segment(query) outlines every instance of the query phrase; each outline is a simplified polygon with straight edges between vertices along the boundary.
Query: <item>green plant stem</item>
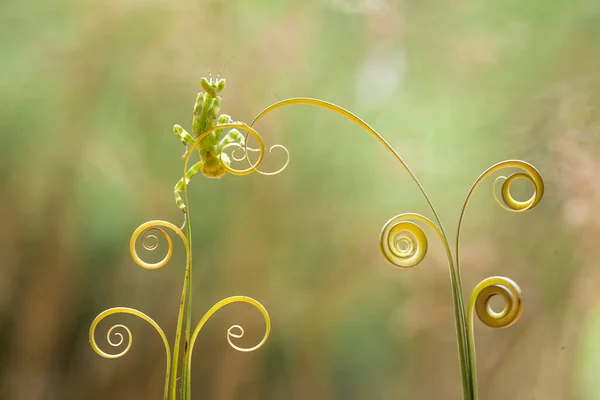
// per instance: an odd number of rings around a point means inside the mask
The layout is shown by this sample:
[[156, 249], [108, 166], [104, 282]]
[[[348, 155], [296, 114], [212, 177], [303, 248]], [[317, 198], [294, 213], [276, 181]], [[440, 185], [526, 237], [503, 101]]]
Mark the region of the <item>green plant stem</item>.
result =
[[[191, 251], [191, 244], [190, 242], [189, 256], [188, 254], [185, 277], [180, 304], [175, 338], [173, 352], [170, 377], [170, 400], [177, 400], [177, 376], [179, 360], [179, 354], [181, 339], [181, 335], [183, 324], [184, 311], [186, 306], [186, 302], [189, 285], [189, 281], [191, 273], [191, 264], [192, 260]], [[189, 216], [186, 212], [185, 217], [185, 221], [189, 231]], [[190, 239], [188, 233], [188, 241]]]
[[463, 395], [463, 399], [468, 400], [475, 400], [477, 397], [475, 384], [473, 380], [473, 374], [474, 362], [469, 346], [467, 321], [463, 295], [462, 284], [459, 270], [449, 257], [451, 265], [451, 279], [453, 302], [455, 317], [455, 321], [459, 355], [459, 361], [461, 369], [461, 374]]
[[182, 373], [182, 400], [191, 400], [191, 378], [189, 372], [189, 365], [184, 361], [188, 359], [189, 346], [190, 342], [191, 326], [192, 294], [192, 240], [191, 219], [189, 213], [189, 206], [187, 188], [187, 184], [184, 189], [184, 196], [187, 207], [186, 219], [186, 233], [188, 241], [190, 254], [189, 256], [190, 264], [189, 272], [186, 276], [187, 290], [188, 294], [187, 303], [185, 334], [185, 340]]
[[474, 336], [473, 315], [474, 303], [475, 299], [473, 297], [469, 303], [469, 312], [467, 318], [467, 336], [468, 348], [470, 359], [471, 371], [470, 369], [473, 395], [472, 400], [478, 400], [477, 374], [476, 362], [475, 343]]

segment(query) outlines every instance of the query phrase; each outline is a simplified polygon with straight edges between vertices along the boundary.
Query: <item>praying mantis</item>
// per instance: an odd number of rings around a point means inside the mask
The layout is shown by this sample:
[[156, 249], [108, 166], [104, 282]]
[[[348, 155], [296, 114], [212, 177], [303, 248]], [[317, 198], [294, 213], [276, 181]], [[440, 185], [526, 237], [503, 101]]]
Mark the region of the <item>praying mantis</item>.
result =
[[[212, 132], [200, 142], [197, 148], [201, 159], [187, 170], [186, 174], [177, 183], [174, 188], [175, 202], [183, 213], [187, 213], [187, 208], [181, 196], [184, 187], [199, 171], [207, 178], [219, 179], [227, 173], [227, 168], [231, 162], [229, 156], [223, 152], [224, 147], [234, 143], [243, 147], [245, 143], [245, 137], [236, 129], [231, 129], [224, 133], [225, 129], [220, 129]], [[226, 83], [225, 79], [221, 79], [218, 74], [214, 80], [209, 74], [209, 79], [202, 77], [200, 83], [205, 92], [199, 92], [194, 105], [192, 125], [192, 136], [179, 125], [174, 125], [173, 132], [187, 148], [183, 156], [184, 159], [188, 154], [189, 148], [199, 136], [219, 125], [232, 124], [234, 120], [227, 114], [219, 114], [221, 101], [220, 92], [224, 90]]]

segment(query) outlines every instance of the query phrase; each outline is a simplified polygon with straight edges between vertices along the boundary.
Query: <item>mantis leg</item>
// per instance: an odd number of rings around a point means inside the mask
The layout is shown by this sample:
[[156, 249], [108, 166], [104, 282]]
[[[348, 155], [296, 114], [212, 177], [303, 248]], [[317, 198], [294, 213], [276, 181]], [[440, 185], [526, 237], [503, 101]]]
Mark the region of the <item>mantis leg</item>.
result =
[[194, 143], [194, 139], [192, 135], [185, 131], [182, 127], [178, 125], [174, 125], [173, 130], [174, 133], [186, 147], [186, 150], [182, 158], [185, 158], [188, 152], [188, 146], [192, 145]]
[[[174, 188], [174, 193], [177, 206], [181, 209], [183, 213], [187, 213], [187, 208], [181, 196], [181, 192], [184, 188], [184, 177], [177, 182]], [[189, 183], [190, 179], [200, 171], [204, 163], [203, 159], [195, 164], [186, 172], [185, 177], [185, 186]]]
[[244, 146], [245, 142], [245, 137], [236, 129], [231, 129], [220, 141], [217, 146], [217, 153], [220, 153], [225, 145], [235, 142], [239, 144], [240, 146]]
[[[224, 114], [222, 114], [218, 117], [217, 124], [217, 125], [221, 125], [226, 124], [233, 123], [233, 119], [228, 115]], [[218, 129], [220, 130], [215, 131], [215, 136], [217, 145], [222, 140], [224, 135], [224, 130], [222, 129]]]

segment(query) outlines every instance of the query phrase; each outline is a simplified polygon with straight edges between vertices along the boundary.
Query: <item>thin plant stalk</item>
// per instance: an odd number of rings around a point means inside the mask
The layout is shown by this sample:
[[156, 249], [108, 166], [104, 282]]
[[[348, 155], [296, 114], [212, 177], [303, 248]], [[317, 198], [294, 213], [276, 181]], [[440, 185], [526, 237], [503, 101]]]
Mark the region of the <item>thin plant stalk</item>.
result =
[[[177, 400], [177, 376], [179, 359], [179, 355], [181, 340], [181, 336], [183, 325], [184, 312], [188, 301], [189, 282], [191, 278], [191, 269], [192, 259], [191, 244], [190, 246], [189, 255], [186, 270], [184, 282], [178, 315], [176, 332], [173, 350], [173, 354], [170, 377], [171, 377], [170, 388], [170, 400]], [[190, 227], [189, 214], [185, 213], [185, 221], [187, 228], [186, 233], [186, 237], [188, 240], [188, 244], [191, 237], [191, 232]], [[187, 195], [187, 184], [185, 190]]]
[[[189, 208], [187, 184], [184, 187], [184, 195], [185, 201], [188, 206], [186, 214], [186, 234], [188, 241], [190, 250], [190, 264], [189, 273], [187, 276], [187, 288], [188, 292], [186, 318], [184, 353], [183, 360], [187, 359], [188, 352], [190, 351], [191, 317], [192, 301], [192, 238], [191, 221], [189, 212]], [[188, 365], [184, 362], [182, 367], [183, 371], [182, 376], [182, 400], [191, 400], [191, 379], [189, 372]]]

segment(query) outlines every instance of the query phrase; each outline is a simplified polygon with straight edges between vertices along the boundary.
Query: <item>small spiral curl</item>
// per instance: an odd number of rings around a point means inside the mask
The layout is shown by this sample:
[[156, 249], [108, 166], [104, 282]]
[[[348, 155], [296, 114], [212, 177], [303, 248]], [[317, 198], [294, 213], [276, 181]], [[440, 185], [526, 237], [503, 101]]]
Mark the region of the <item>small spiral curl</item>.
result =
[[[494, 172], [507, 168], [518, 168], [525, 172], [517, 172], [507, 176], [500, 176], [495, 179], [493, 185], [493, 194], [496, 201], [500, 206], [509, 211], [516, 212], [522, 212], [530, 210], [537, 206], [542, 199], [544, 192], [544, 185], [543, 180], [538, 170], [530, 164], [519, 160], [508, 160], [499, 163], [491, 167], [481, 175], [484, 177]], [[533, 187], [534, 191], [531, 197], [524, 201], [515, 200], [511, 193], [510, 188], [512, 184], [520, 180], [524, 180], [530, 183]], [[497, 194], [497, 187], [501, 182], [500, 193], [500, 198]]]
[[230, 346], [235, 349], [242, 352], [247, 351], [247, 350], [238, 346], [234, 343], [233, 343], [232, 339], [241, 339], [244, 335], [245, 332], [243, 328], [239, 325], [232, 325], [227, 331], [227, 340]]
[[[481, 322], [490, 327], [497, 328], [503, 328], [508, 327], [517, 322], [521, 315], [523, 310], [523, 298], [521, 290], [517, 284], [509, 278], [496, 276], [485, 279], [476, 286], [471, 295], [470, 307], [471, 315], [474, 310]], [[491, 308], [490, 301], [494, 296], [500, 296], [504, 301], [504, 309], [498, 313]]]
[[[128, 314], [136, 316], [147, 322], [156, 329], [163, 340], [165, 347], [167, 358], [167, 365], [170, 365], [170, 350], [167, 339], [163, 331], [157, 323], [151, 318], [140, 311], [131, 308], [123, 307], [116, 307], [104, 311], [97, 316], [92, 323], [89, 333], [89, 338], [92, 349], [99, 355], [105, 358], [112, 359], [118, 358], [128, 353], [132, 345], [133, 339], [132, 333], [127, 326], [120, 324], [116, 324], [109, 328], [106, 335], [106, 339], [109, 345], [113, 347], [119, 347], [125, 342], [127, 343], [125, 349], [118, 353], [113, 354], [103, 351], [98, 345], [95, 338], [95, 332], [99, 323], [107, 317], [114, 314]], [[123, 330], [125, 335], [119, 331], [115, 332], [117, 330]], [[117, 340], [113, 340], [116, 336]]]
[[[128, 342], [127, 348], [119, 355], [122, 355], [128, 352], [130, 347], [131, 347], [132, 341], [131, 342], [132, 337], [130, 329], [126, 326], [121, 324], [116, 324], [109, 329], [106, 336], [108, 342], [111, 346], [116, 347], [121, 346], [124, 341], [124, 335], [120, 332], [113, 332], [117, 329], [123, 329], [126, 333], [128, 338], [127, 342]], [[112, 342], [112, 334], [120, 339], [116, 342]]]
[[244, 329], [239, 325], [232, 325], [227, 331], [227, 340], [230, 346], [236, 350], [242, 352], [251, 352], [256, 350], [264, 345], [270, 335], [271, 325], [269, 314], [263, 305], [254, 299], [246, 296], [234, 296], [221, 300], [209, 309], [198, 323], [191, 336], [188, 354], [186, 361], [188, 370], [191, 374], [191, 365], [193, 349], [197, 338], [201, 330], [210, 317], [220, 309], [229, 304], [236, 303], [247, 303], [255, 307], [261, 314], [265, 322], [265, 332], [262, 339], [255, 345], [251, 347], [242, 347], [235, 344], [232, 339], [241, 339], [244, 334]]
[[[253, 128], [244, 123], [238, 122], [234, 123], [230, 123], [218, 125], [202, 133], [194, 142], [186, 154], [184, 164], [183, 176], [185, 176], [190, 156], [201, 141], [214, 131], [225, 129], [239, 129], [247, 132], [244, 145], [234, 142], [228, 144], [223, 147], [219, 156], [224, 169], [231, 174], [240, 176], [247, 175], [256, 171], [264, 175], [274, 175], [284, 170], [289, 163], [289, 152], [284, 146], [276, 144], [269, 149], [269, 154], [273, 150], [279, 148], [285, 151], [287, 158], [283, 167], [276, 171], [272, 172], [264, 172], [258, 169], [264, 159], [265, 151], [264, 141], [258, 132]], [[230, 166], [229, 157], [224, 150], [233, 149], [231, 157], [235, 161], [240, 161], [247, 160], [250, 166], [244, 169], [237, 169]], [[248, 136], [252, 136], [257, 140], [258, 148], [254, 148], [248, 147]], [[258, 152], [258, 157], [256, 161], [252, 162], [248, 156], [249, 152]], [[236, 155], [235, 151], [242, 151], [242, 155]]]
[[428, 219], [420, 214], [409, 213], [405, 213], [396, 216], [387, 221], [382, 230], [380, 236], [380, 249], [386, 260], [397, 267], [404, 268], [410, 268], [415, 266], [423, 260], [427, 252], [428, 246], [428, 241], [424, 232], [421, 227], [412, 221], [416, 221], [423, 222], [434, 230], [439, 237], [443, 239], [443, 237], [437, 226]]
[[[248, 147], [247, 144], [243, 145], [233, 142], [235, 143], [230, 143], [223, 147], [223, 150], [227, 149], [231, 147], [234, 150], [231, 153], [231, 158], [236, 161], [239, 162], [247, 160], [253, 169], [255, 171], [262, 175], [269, 176], [275, 175], [281, 172], [286, 169], [289, 164], [290, 160], [290, 155], [289, 151], [285, 146], [278, 144], [272, 145], [269, 149], [269, 153], [272, 154], [274, 149], [280, 149], [284, 151], [286, 159], [282, 167], [277, 170], [269, 172], [266, 172], [259, 169], [257, 163], [252, 163], [249, 157], [249, 152], [260, 152], [260, 149]], [[241, 151], [241, 155], [236, 155], [236, 151]], [[225, 163], [225, 168], [229, 170], [227, 164]], [[222, 152], [221, 157], [226, 153]], [[247, 141], [247, 135], [246, 138]]]
[[[164, 230], [157, 228], [149, 228], [141, 234], [141, 242], [144, 249], [149, 251], [153, 251], [158, 247], [159, 241], [158, 237], [155, 235], [148, 234], [152, 231], [156, 231], [160, 233], [169, 241], [171, 240]], [[150, 240], [153, 243], [149, 243]]]
[[[143, 268], [148, 269], [157, 269], [162, 267], [168, 263], [172, 255], [173, 249], [172, 241], [168, 233], [161, 227], [166, 227], [172, 230], [182, 238], [189, 259], [189, 247], [187, 239], [181, 229], [169, 222], [163, 221], [155, 220], [149, 221], [139, 226], [134, 232], [130, 240], [130, 253], [134, 261]], [[153, 251], [157, 249], [159, 242], [158, 237], [150, 232], [157, 232], [167, 241], [167, 252], [163, 259], [155, 263], [149, 263], [141, 259], [137, 252], [136, 243], [139, 237], [143, 248], [148, 251]]]

